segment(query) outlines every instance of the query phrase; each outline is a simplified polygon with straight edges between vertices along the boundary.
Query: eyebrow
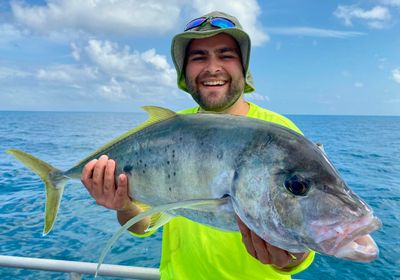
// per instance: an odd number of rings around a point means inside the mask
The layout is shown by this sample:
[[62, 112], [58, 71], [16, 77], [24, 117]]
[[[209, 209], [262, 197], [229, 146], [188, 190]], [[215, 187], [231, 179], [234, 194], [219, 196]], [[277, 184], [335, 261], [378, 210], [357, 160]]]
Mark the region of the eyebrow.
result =
[[237, 54], [239, 53], [237, 49], [236, 48], [232, 48], [226, 47], [225, 48], [217, 49], [216, 52], [222, 54], [220, 53], [233, 52]]
[[199, 55], [204, 55], [208, 54], [208, 51], [199, 49], [195, 50], [197, 49], [189, 51], [188, 55], [186, 56]]
[[[215, 52], [219, 54], [222, 54], [228, 52], [233, 52], [237, 54], [239, 54], [238, 50], [235, 48], [224, 47], [224, 48], [217, 49]], [[188, 56], [197, 55], [207, 55], [209, 52], [206, 50], [198, 49], [193, 50], [189, 51]]]

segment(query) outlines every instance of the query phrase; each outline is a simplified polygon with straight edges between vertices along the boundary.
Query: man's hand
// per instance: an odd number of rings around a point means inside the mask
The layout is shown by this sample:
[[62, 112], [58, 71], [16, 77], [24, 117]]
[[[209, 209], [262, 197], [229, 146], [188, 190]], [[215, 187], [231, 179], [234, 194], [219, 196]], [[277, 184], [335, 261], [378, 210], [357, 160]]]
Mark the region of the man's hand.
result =
[[[125, 174], [121, 174], [117, 177], [119, 182], [115, 183], [115, 172], [116, 164], [114, 160], [110, 159], [105, 155], [103, 155], [98, 159], [94, 159], [86, 164], [82, 172], [81, 179], [82, 182], [92, 197], [95, 199], [96, 203], [110, 209], [116, 210], [119, 223], [123, 225], [130, 219], [143, 211], [138, 205], [134, 204], [129, 196], [128, 187], [128, 179]], [[129, 230], [142, 235], [147, 228], [150, 222], [150, 218], [144, 218], [144, 219], [132, 226]]]
[[297, 265], [301, 263], [306, 257], [309, 253], [291, 253], [289, 252], [274, 246], [266, 242], [253, 232], [237, 217], [237, 222], [242, 235], [242, 240], [249, 254], [264, 264], [270, 264], [280, 269], [288, 269]]
[[114, 174], [116, 165], [114, 160], [109, 159], [105, 154], [98, 159], [94, 159], [85, 165], [81, 176], [81, 180], [91, 195], [96, 201], [96, 203], [110, 209], [121, 211], [128, 210], [131, 206], [131, 200], [128, 194], [128, 189], [127, 178], [125, 174], [121, 174], [118, 178], [118, 184], [115, 183], [115, 176]]

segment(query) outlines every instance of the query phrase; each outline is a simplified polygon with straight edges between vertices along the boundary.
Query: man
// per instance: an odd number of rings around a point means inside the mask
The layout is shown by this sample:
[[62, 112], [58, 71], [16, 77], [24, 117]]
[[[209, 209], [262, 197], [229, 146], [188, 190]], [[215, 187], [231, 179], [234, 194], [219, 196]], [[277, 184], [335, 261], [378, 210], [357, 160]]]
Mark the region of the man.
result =
[[[297, 127], [287, 118], [259, 107], [252, 103], [245, 101], [243, 95], [255, 90], [249, 70], [250, 38], [243, 30], [236, 18], [220, 12], [213, 12], [188, 23], [184, 32], [175, 36], [172, 42], [172, 55], [178, 76], [178, 87], [190, 93], [194, 99], [200, 106], [182, 111], [181, 113], [192, 114], [202, 111], [214, 111], [257, 118], [283, 125], [301, 133]], [[183, 217], [176, 217], [163, 227], [162, 256], [160, 270], [162, 279], [290, 279], [290, 275], [301, 271], [308, 267], [313, 259], [315, 253], [291, 253], [268, 244], [250, 230], [237, 218], [239, 228], [241, 232], [225, 232], [193, 222]], [[116, 186], [114, 176], [115, 162], [103, 155], [98, 160], [94, 160], [87, 164], [82, 175], [82, 181], [98, 204], [116, 210], [118, 219], [121, 224], [143, 211], [141, 207], [133, 203], [128, 195], [127, 178], [124, 174], [119, 175]], [[154, 217], [143, 220], [129, 229], [132, 233], [142, 236]]]

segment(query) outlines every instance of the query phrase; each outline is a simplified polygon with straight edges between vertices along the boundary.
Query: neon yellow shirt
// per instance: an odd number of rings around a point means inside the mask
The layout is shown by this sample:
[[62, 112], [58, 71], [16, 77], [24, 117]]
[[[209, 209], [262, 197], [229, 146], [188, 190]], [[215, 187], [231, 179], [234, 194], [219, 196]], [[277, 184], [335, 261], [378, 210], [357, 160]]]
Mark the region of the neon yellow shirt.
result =
[[[311, 252], [307, 258], [299, 265], [288, 272], [281, 271], [275, 268], [271, 265], [265, 265], [255, 259], [247, 252], [242, 240], [240, 232], [226, 232], [204, 225], [191, 221], [183, 217], [175, 217], [163, 227], [162, 246], [162, 254], [160, 267], [161, 279], [187, 280], [198, 279], [216, 280], [227, 279], [249, 279], [253, 280], [264, 279], [291, 279], [291, 274], [299, 273], [308, 267], [312, 263], [315, 253]], [[288, 127], [300, 133], [302, 132], [288, 119], [280, 115], [262, 108], [252, 103], [248, 102], [250, 106], [247, 116], [273, 122]], [[182, 114], [192, 114], [198, 112], [199, 106], [181, 111]]]

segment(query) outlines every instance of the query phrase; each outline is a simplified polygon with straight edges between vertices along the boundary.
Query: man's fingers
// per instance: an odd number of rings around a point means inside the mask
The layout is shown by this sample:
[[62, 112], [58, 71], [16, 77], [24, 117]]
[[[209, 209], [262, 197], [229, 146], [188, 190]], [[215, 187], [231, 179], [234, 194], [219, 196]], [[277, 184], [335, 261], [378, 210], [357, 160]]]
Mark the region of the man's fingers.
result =
[[95, 159], [86, 164], [82, 171], [81, 180], [91, 195], [96, 201], [97, 204], [102, 205], [108, 208], [116, 210], [122, 210], [130, 206], [131, 201], [128, 190], [128, 180], [126, 174], [121, 174], [118, 178], [118, 183], [115, 182], [115, 176], [116, 164], [115, 160], [109, 159], [107, 155], [102, 155], [99, 159]]
[[257, 235], [253, 232], [251, 232], [251, 237], [253, 246], [256, 252], [257, 258], [260, 261], [265, 264], [270, 264], [271, 262], [271, 257], [268, 250], [267, 251], [267, 246], [264, 240], [262, 239]]
[[244, 244], [249, 254], [253, 256], [255, 258], [257, 258], [256, 250], [255, 249], [252, 242], [251, 233], [250, 229], [244, 224], [238, 216], [237, 217], [237, 222], [242, 235], [242, 241]]
[[96, 201], [99, 202], [97, 198], [101, 198], [103, 195], [104, 174], [104, 172], [108, 159], [107, 155], [102, 155], [98, 160], [94, 168], [93, 175], [93, 187], [92, 194]]
[[274, 246], [270, 244], [268, 244], [268, 250], [271, 257], [271, 263], [276, 266], [280, 268], [282, 268], [288, 266], [292, 261], [292, 257], [284, 250]]
[[292, 258], [286, 251], [281, 249], [266, 242], [256, 234], [253, 232], [237, 217], [237, 222], [242, 235], [242, 240], [249, 254], [261, 262], [265, 264], [271, 264], [276, 266], [280, 268], [288, 266], [292, 262]]
[[115, 168], [115, 161], [111, 159], [109, 159], [106, 164], [105, 170], [104, 173], [104, 182], [103, 189], [106, 201], [107, 200], [113, 199], [115, 191], [115, 174], [114, 176]]
[[93, 159], [93, 160], [89, 162], [84, 166], [81, 176], [81, 181], [88, 190], [90, 194], [91, 193], [92, 187], [92, 179], [94, 168], [98, 160], [97, 159]]
[[121, 174], [118, 176], [117, 189], [114, 198], [114, 204], [118, 210], [123, 210], [124, 207], [126, 207], [125, 203], [130, 203], [130, 200], [128, 194], [128, 182], [127, 177], [125, 174]]

